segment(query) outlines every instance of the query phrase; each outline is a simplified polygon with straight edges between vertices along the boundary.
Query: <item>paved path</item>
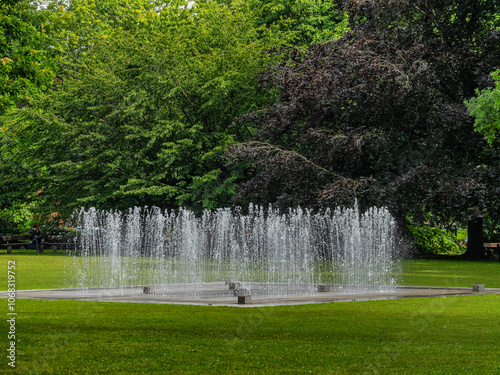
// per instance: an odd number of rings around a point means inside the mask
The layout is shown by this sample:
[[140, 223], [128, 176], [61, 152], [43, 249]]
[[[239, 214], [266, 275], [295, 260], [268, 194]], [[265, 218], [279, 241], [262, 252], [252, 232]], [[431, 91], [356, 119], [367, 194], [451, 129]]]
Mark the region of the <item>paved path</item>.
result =
[[[115, 289], [92, 289], [83, 291], [75, 289], [17, 290], [15, 299], [55, 299], [113, 302], [151, 303], [162, 304], [185, 304], [204, 305], [237, 306], [243, 307], [300, 304], [358, 301], [379, 300], [411, 298], [422, 298], [500, 294], [500, 288], [487, 288], [482, 292], [475, 292], [470, 288], [415, 287], [398, 287], [393, 292], [350, 294], [343, 295], [336, 292], [318, 292], [313, 295], [291, 295], [286, 297], [269, 299], [254, 297], [250, 304], [238, 304], [238, 298], [233, 296], [219, 296], [212, 298], [186, 298], [158, 295], [145, 294], [141, 288], [130, 288], [126, 291]], [[0, 292], [0, 298], [8, 298], [8, 292]]]

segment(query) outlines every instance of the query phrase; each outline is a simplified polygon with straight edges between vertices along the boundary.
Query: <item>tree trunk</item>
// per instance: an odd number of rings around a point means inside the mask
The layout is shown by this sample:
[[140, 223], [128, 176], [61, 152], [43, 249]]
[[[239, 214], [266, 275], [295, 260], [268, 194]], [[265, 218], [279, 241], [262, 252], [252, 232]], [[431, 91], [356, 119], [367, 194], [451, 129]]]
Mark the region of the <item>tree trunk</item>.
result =
[[468, 221], [468, 238], [467, 249], [464, 255], [465, 257], [473, 259], [481, 259], [485, 258], [485, 254], [483, 246], [483, 218], [475, 218], [475, 219]]

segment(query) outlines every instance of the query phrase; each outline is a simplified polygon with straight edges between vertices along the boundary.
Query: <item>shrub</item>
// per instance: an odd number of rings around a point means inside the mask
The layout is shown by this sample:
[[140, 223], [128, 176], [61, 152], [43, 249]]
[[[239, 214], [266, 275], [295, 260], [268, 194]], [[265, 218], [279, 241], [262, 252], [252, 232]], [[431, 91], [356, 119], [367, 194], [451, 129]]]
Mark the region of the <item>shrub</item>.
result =
[[417, 226], [409, 223], [408, 228], [413, 245], [416, 249], [417, 253], [424, 254], [460, 254], [463, 252], [455, 242], [456, 238], [445, 230], [436, 227], [424, 226]]

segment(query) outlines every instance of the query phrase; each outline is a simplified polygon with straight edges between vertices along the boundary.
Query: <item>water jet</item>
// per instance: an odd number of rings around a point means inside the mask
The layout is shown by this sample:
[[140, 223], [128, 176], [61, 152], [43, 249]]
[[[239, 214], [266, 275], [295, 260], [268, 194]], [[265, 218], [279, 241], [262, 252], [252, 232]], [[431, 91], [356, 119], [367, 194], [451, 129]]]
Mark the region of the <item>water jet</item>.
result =
[[398, 286], [394, 276], [398, 262], [395, 255], [396, 226], [394, 220], [386, 208], [372, 208], [360, 214], [358, 207], [315, 212], [302, 208], [291, 209], [283, 213], [275, 209], [251, 205], [246, 214], [239, 209], [221, 209], [204, 212], [198, 216], [186, 209], [163, 211], [157, 208], [132, 208], [126, 213], [118, 211], [81, 210], [77, 215], [79, 225], [81, 254], [75, 256], [76, 286], [84, 292], [93, 289], [111, 290], [124, 296], [133, 293], [145, 293], [149, 296], [185, 298], [234, 298], [234, 291], [243, 289], [253, 300], [317, 294], [332, 290], [340, 294], [391, 292]]

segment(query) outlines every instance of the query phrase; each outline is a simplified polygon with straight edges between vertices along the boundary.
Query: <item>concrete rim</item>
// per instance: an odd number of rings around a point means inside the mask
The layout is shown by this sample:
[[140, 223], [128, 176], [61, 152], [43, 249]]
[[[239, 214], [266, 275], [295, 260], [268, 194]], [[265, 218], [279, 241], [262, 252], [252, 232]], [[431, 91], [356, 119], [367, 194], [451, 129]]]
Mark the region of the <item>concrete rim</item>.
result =
[[[397, 286], [394, 291], [378, 293], [340, 294], [333, 292], [318, 292], [314, 295], [298, 295], [279, 298], [265, 299], [252, 299], [250, 303], [238, 304], [238, 297], [226, 298], [174, 298], [166, 296], [152, 296], [148, 294], [130, 295], [119, 295], [119, 293], [109, 293], [109, 289], [94, 288], [91, 292], [83, 293], [81, 289], [66, 288], [62, 289], [46, 289], [16, 290], [15, 299], [41, 299], [90, 301], [107, 302], [149, 303], [160, 304], [180, 304], [214, 306], [228, 306], [247, 307], [272, 306], [340, 302], [365, 301], [399, 299], [483, 295], [500, 295], [500, 288], [485, 288], [484, 291], [476, 292], [472, 288], [456, 287], [412, 286]], [[9, 298], [9, 292], [0, 290], [0, 298]], [[108, 293], [99, 293], [99, 291], [107, 291]]]

